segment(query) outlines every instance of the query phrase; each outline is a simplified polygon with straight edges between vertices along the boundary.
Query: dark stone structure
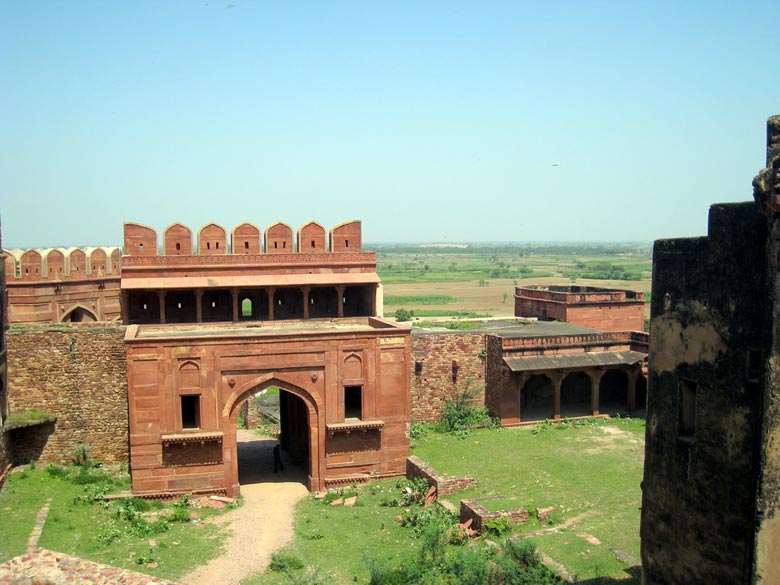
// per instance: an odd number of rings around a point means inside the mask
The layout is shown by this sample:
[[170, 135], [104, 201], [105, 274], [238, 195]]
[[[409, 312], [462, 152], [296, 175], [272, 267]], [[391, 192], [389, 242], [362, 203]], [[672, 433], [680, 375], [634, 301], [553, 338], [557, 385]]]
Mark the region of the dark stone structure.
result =
[[757, 203], [720, 204], [711, 206], [707, 237], [657, 241], [654, 249], [645, 467], [641, 527], [644, 580], [645, 584], [734, 583], [780, 583], [780, 469], [780, 281], [780, 225], [776, 215], [780, 210], [780, 117], [769, 120], [767, 167], [754, 181]]
[[6, 301], [5, 268], [6, 267], [5, 256], [2, 250], [1, 235], [0, 236], [0, 475], [7, 465], [8, 459], [6, 442], [5, 423], [8, 414], [7, 401], [7, 380], [6, 349], [5, 332], [7, 324]]

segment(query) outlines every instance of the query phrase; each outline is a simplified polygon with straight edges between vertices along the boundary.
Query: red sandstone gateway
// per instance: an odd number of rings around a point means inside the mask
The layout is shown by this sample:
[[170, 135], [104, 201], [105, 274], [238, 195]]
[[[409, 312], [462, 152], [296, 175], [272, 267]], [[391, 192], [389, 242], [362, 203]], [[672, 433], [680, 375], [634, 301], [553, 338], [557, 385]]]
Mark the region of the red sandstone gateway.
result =
[[139, 495], [199, 491], [223, 491], [232, 496], [239, 495], [236, 426], [239, 409], [248, 398], [271, 385], [280, 388], [282, 447], [306, 468], [310, 490], [372, 477], [403, 474], [408, 453], [410, 330], [375, 317], [382, 301], [375, 254], [361, 251], [360, 222], [349, 222], [330, 230], [330, 250], [326, 250], [324, 228], [312, 222], [298, 232], [298, 249], [294, 250], [292, 229], [278, 222], [265, 233], [265, 253], [260, 253], [260, 232], [247, 223], [234, 229], [232, 247], [228, 251], [224, 230], [212, 223], [200, 231], [198, 254], [192, 254], [192, 233], [179, 223], [165, 230], [164, 255], [157, 255], [157, 234], [145, 226], [126, 224], [121, 286], [123, 311], [130, 326], [126, 334], [131, 468], [134, 493]]

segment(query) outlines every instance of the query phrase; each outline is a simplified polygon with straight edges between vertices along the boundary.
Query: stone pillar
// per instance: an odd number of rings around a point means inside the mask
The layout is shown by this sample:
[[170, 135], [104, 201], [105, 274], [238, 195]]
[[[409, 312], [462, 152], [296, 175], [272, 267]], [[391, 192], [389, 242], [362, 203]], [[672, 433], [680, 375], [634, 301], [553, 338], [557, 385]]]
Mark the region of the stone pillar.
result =
[[273, 322], [274, 318], [274, 304], [276, 287], [270, 287], [267, 289], [268, 299], [268, 320]]
[[130, 319], [129, 312], [129, 292], [125, 290], [126, 291], [121, 291], [120, 297], [121, 309], [121, 319], [124, 324], [129, 324]]
[[518, 402], [517, 414], [518, 418], [518, 422], [522, 422], [522, 412], [523, 408], [522, 404], [523, 394], [522, 394], [524, 386], [526, 382], [529, 378], [529, 374], [525, 372], [522, 372], [514, 376], [515, 380], [515, 386], [516, 394]]
[[194, 291], [196, 303], [196, 323], [203, 323], [202, 310], [202, 303], [203, 289], [195, 289]]
[[636, 383], [641, 371], [641, 365], [633, 367], [627, 371], [628, 384], [627, 397], [627, 408], [630, 413], [636, 409]]
[[343, 319], [344, 313], [344, 307], [343, 309], [344, 302], [344, 298], [345, 286], [343, 285], [336, 286], [338, 301], [338, 317]]
[[239, 320], [239, 312], [238, 303], [239, 289], [235, 287], [231, 288], [232, 306], [232, 321], [236, 324]]
[[302, 287], [303, 297], [303, 319], [309, 319], [309, 308], [311, 287], [309, 286]]
[[591, 382], [591, 407], [593, 416], [596, 416], [600, 414], [599, 409], [599, 384], [604, 372], [603, 370], [594, 370], [586, 372]]
[[165, 309], [165, 298], [166, 294], [165, 290], [159, 290], [157, 291], [159, 303], [160, 317], [160, 324], [166, 324]]
[[560, 420], [561, 400], [561, 389], [563, 378], [563, 372], [556, 372], [550, 375], [550, 377], [553, 383], [554, 389], [553, 420]]
[[370, 316], [377, 317], [377, 297], [378, 285], [374, 285], [371, 297], [371, 303]]

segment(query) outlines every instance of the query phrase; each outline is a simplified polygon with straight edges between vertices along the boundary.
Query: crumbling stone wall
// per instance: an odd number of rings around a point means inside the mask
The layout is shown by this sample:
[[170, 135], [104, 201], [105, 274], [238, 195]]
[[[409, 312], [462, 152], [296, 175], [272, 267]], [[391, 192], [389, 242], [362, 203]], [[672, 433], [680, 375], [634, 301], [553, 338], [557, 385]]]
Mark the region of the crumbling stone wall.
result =
[[484, 405], [485, 334], [457, 332], [439, 333], [418, 332], [413, 330], [412, 341], [412, 358], [410, 366], [411, 388], [411, 412], [413, 421], [431, 423], [440, 421], [445, 398], [453, 398], [457, 393], [470, 389], [478, 389], [474, 399], [475, 405]]
[[434, 468], [424, 461], [415, 456], [409, 456], [406, 461], [406, 475], [407, 479], [424, 478], [428, 481], [428, 484], [436, 487], [437, 496], [443, 496], [476, 487], [476, 482], [473, 477], [465, 476], [457, 476], [441, 475], [436, 472]]
[[708, 237], [657, 241], [654, 247], [646, 443], [641, 529], [644, 582], [648, 584], [727, 583], [750, 583], [756, 511], [755, 497], [759, 470], [758, 450], [762, 392], [765, 285], [764, 279], [766, 224], [753, 203], [713, 205], [710, 209]]
[[89, 445], [93, 459], [109, 462], [126, 462], [128, 458], [127, 370], [125, 358], [124, 327], [100, 325], [16, 325], [7, 332], [9, 389], [9, 409], [12, 413], [35, 409], [43, 410], [57, 417], [56, 422], [11, 431], [12, 455], [15, 462], [23, 463], [33, 459], [43, 462], [65, 461], [81, 443]]

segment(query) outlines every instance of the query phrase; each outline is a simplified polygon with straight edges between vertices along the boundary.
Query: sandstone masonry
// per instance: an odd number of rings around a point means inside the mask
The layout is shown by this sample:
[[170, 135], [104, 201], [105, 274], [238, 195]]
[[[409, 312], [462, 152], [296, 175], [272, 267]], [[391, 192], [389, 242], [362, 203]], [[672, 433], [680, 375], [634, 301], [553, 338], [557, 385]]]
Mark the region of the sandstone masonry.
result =
[[127, 372], [124, 339], [125, 326], [83, 325], [16, 325], [7, 331], [9, 385], [13, 390], [9, 396], [10, 412], [15, 413], [36, 409], [45, 411], [57, 417], [56, 422], [13, 430], [7, 433], [10, 439], [10, 459], [17, 464], [34, 459], [43, 462], [65, 461], [81, 443], [91, 447], [91, 455], [94, 459], [109, 462], [128, 462]]

